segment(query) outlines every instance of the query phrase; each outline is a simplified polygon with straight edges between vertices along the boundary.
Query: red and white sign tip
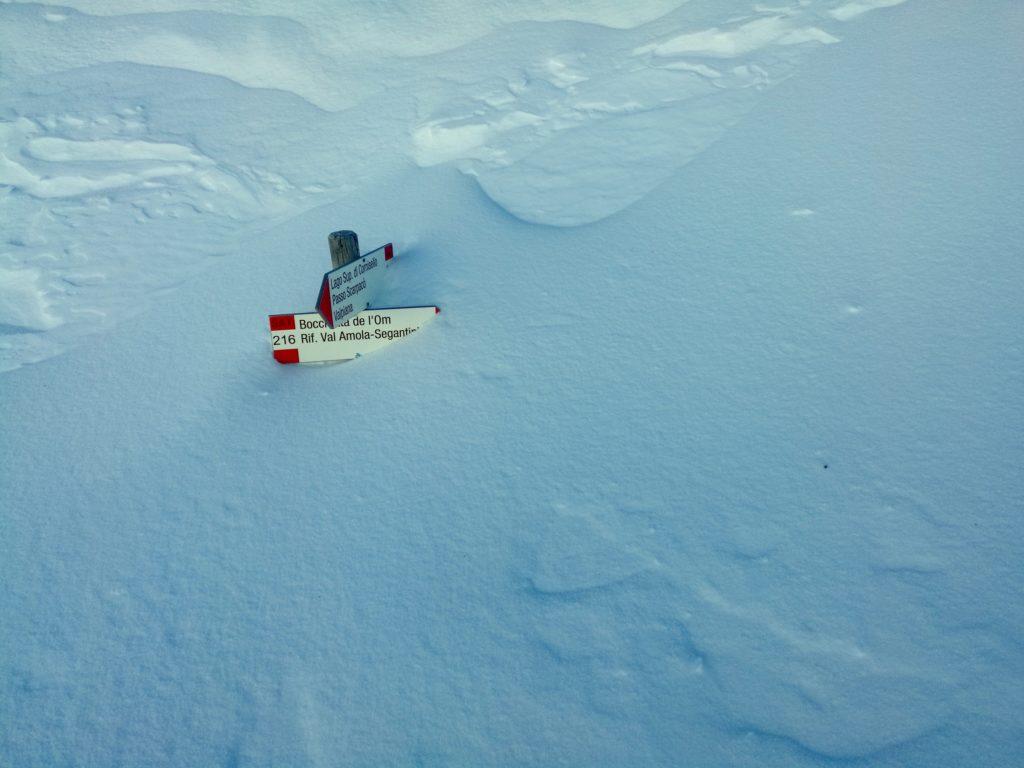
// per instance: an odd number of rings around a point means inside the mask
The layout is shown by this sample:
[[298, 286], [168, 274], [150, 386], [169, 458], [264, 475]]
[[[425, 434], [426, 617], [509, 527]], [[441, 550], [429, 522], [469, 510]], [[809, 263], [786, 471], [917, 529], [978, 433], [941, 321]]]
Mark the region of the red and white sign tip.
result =
[[325, 275], [323, 279], [316, 305], [316, 310], [328, 323], [328, 327], [333, 327], [331, 297], [328, 277]]

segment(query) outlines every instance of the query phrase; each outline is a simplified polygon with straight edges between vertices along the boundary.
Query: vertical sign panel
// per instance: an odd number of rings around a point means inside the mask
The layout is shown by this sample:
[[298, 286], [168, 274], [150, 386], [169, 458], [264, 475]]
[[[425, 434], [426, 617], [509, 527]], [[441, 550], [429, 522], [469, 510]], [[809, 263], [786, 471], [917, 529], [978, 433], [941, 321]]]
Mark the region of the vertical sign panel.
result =
[[324, 276], [315, 306], [328, 328], [335, 328], [356, 313], [366, 309], [374, 299], [380, 287], [387, 264], [393, 257], [393, 248], [390, 243], [355, 261], [327, 272]]

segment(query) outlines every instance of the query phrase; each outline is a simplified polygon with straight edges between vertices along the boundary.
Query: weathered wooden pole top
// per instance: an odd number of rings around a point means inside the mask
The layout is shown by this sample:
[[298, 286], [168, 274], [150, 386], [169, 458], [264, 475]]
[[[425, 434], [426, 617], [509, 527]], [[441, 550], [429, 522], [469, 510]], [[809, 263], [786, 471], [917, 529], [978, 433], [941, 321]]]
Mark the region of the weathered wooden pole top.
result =
[[329, 233], [328, 239], [333, 269], [338, 268], [359, 259], [360, 253], [357, 234], [353, 231], [345, 230]]

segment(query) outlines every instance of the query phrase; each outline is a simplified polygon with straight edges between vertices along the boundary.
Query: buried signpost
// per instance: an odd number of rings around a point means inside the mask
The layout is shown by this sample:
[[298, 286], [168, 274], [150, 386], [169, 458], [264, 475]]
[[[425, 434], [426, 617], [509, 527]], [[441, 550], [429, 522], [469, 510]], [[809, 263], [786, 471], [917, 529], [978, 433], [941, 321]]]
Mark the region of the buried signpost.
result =
[[370, 308], [382, 284], [384, 272], [395, 255], [391, 242], [360, 257], [357, 237], [353, 231], [332, 232], [329, 239], [333, 269], [323, 276], [314, 312], [276, 314], [268, 316], [274, 360], [280, 363], [319, 363], [353, 359], [416, 332], [440, 312], [437, 306], [386, 308]]

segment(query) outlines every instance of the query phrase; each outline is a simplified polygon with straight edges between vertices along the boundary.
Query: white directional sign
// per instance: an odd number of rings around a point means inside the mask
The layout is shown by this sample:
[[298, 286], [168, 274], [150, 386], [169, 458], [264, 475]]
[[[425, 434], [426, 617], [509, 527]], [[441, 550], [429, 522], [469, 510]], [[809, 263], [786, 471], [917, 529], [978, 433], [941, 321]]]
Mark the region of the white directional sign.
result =
[[356, 313], [368, 307], [379, 289], [387, 264], [393, 257], [393, 247], [390, 243], [356, 260], [328, 272], [324, 276], [316, 304], [316, 310], [323, 318], [328, 328], [334, 328]]
[[332, 329], [326, 323], [319, 313], [282, 314], [269, 316], [273, 356], [281, 364], [349, 360], [380, 348], [417, 331], [441, 311], [435, 306], [364, 310], [356, 314]]

